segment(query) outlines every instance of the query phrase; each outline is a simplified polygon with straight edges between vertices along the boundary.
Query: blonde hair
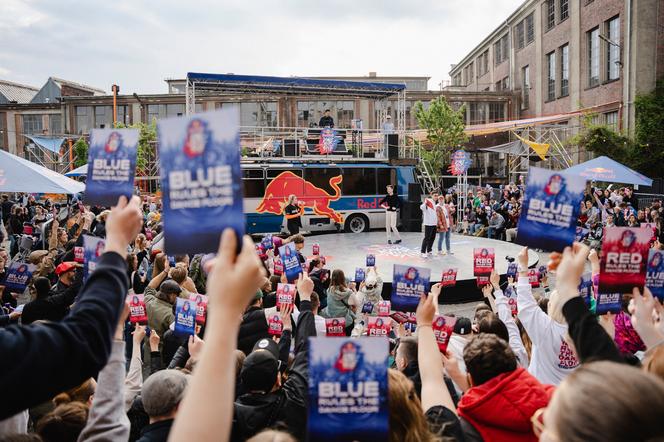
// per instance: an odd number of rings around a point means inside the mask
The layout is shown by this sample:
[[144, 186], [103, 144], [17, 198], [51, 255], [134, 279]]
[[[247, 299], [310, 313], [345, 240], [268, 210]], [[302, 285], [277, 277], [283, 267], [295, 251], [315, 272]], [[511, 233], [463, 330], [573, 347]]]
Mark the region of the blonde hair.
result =
[[643, 362], [643, 369], [647, 372], [652, 374], [664, 380], [664, 345], [659, 345], [647, 356]]
[[96, 388], [96, 383], [91, 377], [81, 384], [71, 389], [59, 394], [53, 398], [53, 402], [56, 407], [63, 404], [74, 402], [79, 402], [87, 404], [92, 396], [94, 395]]
[[415, 391], [413, 382], [406, 377], [403, 373], [393, 369], [388, 369], [388, 383], [389, 423], [390, 431], [389, 438], [390, 442], [432, 442], [437, 440], [430, 431], [422, 409], [421, 403]]
[[290, 196], [289, 194], [288, 200], [288, 204], [292, 204], [297, 197], [295, 196], [297, 195], [292, 194]]
[[568, 376], [556, 390], [548, 408], [551, 417], [546, 429], [570, 442], [590, 441], [605, 442], [662, 440], [664, 433], [662, 422], [664, 415], [664, 381], [639, 369], [623, 364], [605, 361], [584, 364]]
[[179, 284], [181, 284], [186, 280], [187, 276], [187, 271], [185, 267], [181, 265], [177, 265], [171, 269], [170, 272], [170, 276], [173, 280]]
[[268, 429], [262, 431], [251, 438], [246, 441], [248, 442], [296, 442], [296, 440], [288, 433], [281, 431]]
[[562, 305], [560, 305], [560, 298], [558, 294], [557, 290], [553, 290], [550, 295], [548, 305], [547, 312], [550, 318], [554, 321], [558, 323], [563, 325], [567, 325], [566, 321], [562, 313]]

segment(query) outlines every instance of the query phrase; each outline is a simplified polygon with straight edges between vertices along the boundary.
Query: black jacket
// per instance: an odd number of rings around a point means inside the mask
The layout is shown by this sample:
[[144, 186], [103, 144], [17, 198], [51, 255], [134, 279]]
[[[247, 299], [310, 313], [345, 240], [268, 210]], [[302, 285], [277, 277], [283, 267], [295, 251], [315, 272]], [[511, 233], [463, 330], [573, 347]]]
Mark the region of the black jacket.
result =
[[395, 194], [391, 195], [387, 195], [382, 199], [380, 200], [379, 205], [387, 204], [388, 208], [385, 210], [392, 211], [397, 211], [401, 206], [401, 202], [399, 196]]
[[150, 424], [143, 428], [140, 439], [136, 442], [166, 442], [168, 438], [172, 425], [174, 421], [171, 419], [162, 421]]
[[320, 118], [319, 123], [319, 127], [323, 128], [327, 127], [334, 128], [334, 121], [333, 117], [329, 116], [324, 116]]
[[69, 309], [79, 292], [82, 285], [82, 270], [78, 268], [74, 281], [69, 287], [59, 281], [51, 288], [48, 298], [39, 298], [26, 304], [21, 317], [22, 324], [29, 324], [38, 320], [60, 321], [69, 313]]
[[599, 323], [597, 319], [589, 310], [584, 301], [581, 297], [574, 297], [565, 303], [562, 310], [563, 314], [568, 325], [568, 332], [574, 343], [575, 349], [581, 363], [586, 363], [601, 360], [606, 360], [621, 363], [625, 362], [613, 340]]
[[125, 260], [116, 253], [108, 252], [101, 257], [96, 269], [83, 288], [78, 301], [67, 317], [60, 322], [35, 325], [29, 327], [13, 325], [0, 330], [0, 389], [3, 393], [3, 398], [0, 402], [0, 420], [11, 416], [25, 409], [51, 399], [57, 394], [81, 384], [84, 380], [96, 375], [106, 364], [111, 351], [112, 339], [119, 319], [128, 285]]
[[264, 338], [270, 338], [268, 331], [268, 323], [263, 309], [259, 307], [250, 307], [244, 315], [239, 331], [238, 338], [238, 349], [248, 355], [252, 350], [255, 343]]
[[273, 427], [276, 423], [280, 422], [286, 425], [288, 431], [294, 435], [297, 440], [305, 440], [307, 420], [308, 358], [308, 338], [316, 335], [315, 322], [310, 301], [302, 301], [298, 321], [295, 342], [295, 358], [288, 378], [280, 389], [268, 394], [246, 394], [239, 397], [235, 402], [231, 441], [244, 441], [263, 429]]

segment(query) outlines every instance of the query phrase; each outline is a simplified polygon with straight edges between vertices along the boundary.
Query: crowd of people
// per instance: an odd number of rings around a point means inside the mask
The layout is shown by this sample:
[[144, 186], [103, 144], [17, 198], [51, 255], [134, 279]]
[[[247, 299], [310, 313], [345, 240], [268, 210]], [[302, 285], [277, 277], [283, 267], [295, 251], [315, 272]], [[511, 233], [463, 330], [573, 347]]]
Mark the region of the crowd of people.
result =
[[[579, 242], [551, 257], [550, 270], [556, 274], [555, 285], [535, 294], [528, 279], [528, 252], [525, 247], [518, 256], [518, 275], [512, 280], [493, 273], [471, 318], [458, 316], [446, 351], [440, 353], [433, 325], [435, 316], [446, 312], [437, 300], [445, 289], [434, 283], [412, 315], [383, 317], [383, 281], [377, 265], [367, 267], [360, 281], [349, 277], [308, 248], [304, 235], [272, 236], [258, 244], [224, 230], [217, 254], [171, 256], [165, 255], [159, 203], [121, 197], [114, 208], [86, 207], [76, 201], [58, 206], [26, 195], [2, 196], [0, 271], [5, 275], [10, 262], [22, 260], [36, 267], [24, 293], [3, 289], [0, 322], [0, 439], [7, 441], [218, 441], [306, 441], [309, 376], [309, 338], [328, 334], [326, 319], [343, 319], [343, 335], [350, 339], [372, 339], [371, 318], [384, 317], [390, 345], [388, 387], [389, 441], [664, 441], [664, 321], [662, 304], [646, 289], [625, 296], [622, 312], [598, 316], [579, 294], [579, 280], [588, 264], [596, 280], [601, 250]], [[452, 195], [423, 202], [425, 237], [422, 253], [431, 253], [436, 232], [450, 232], [458, 225], [499, 238], [517, 227], [506, 220], [518, 212], [523, 190], [509, 185], [497, 202], [479, 191], [462, 210], [456, 210]], [[631, 223], [630, 207], [661, 234], [658, 203], [641, 212], [630, 191], [588, 194], [584, 227], [600, 222]], [[176, 300], [204, 293], [209, 301], [205, 323], [193, 336], [179, 336], [174, 329]], [[277, 309], [277, 288], [287, 282], [278, 248], [292, 242], [304, 271], [295, 282], [295, 306]], [[105, 251], [86, 281], [74, 255], [85, 234], [105, 238]], [[129, 322], [129, 307], [134, 295], [144, 295], [147, 324]], [[448, 234], [439, 236], [438, 251], [451, 252]], [[272, 331], [271, 322], [276, 315], [280, 324], [278, 334]], [[387, 226], [390, 242], [401, 238]], [[495, 217], [503, 217], [504, 224], [488, 224]], [[516, 303], [511, 302], [509, 292], [516, 293]]]
[[[511, 183], [498, 189], [478, 187], [475, 191], [468, 190], [463, 208], [458, 208], [459, 194], [453, 189], [443, 200], [437, 193], [430, 196], [436, 205], [445, 205], [451, 213], [453, 231], [464, 234], [514, 242], [518, 229], [518, 224], [525, 192], [525, 186]], [[663, 205], [661, 199], [652, 198], [640, 203], [632, 188], [628, 187], [610, 186], [603, 188], [589, 186], [585, 191], [577, 222], [579, 239], [594, 248], [601, 247], [603, 228], [607, 226], [630, 227], [648, 226], [653, 228], [654, 235], [661, 235], [664, 231], [662, 224]], [[437, 221], [437, 231], [441, 232], [444, 227]], [[664, 237], [658, 236], [659, 242], [664, 242]], [[441, 250], [439, 237], [439, 252]]]

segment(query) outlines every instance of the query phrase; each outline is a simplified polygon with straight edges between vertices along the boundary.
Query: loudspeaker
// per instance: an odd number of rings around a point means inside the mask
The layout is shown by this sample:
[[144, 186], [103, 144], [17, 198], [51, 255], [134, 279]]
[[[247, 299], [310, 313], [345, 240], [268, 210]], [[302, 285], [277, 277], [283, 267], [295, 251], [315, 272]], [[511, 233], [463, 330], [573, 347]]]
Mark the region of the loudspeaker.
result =
[[289, 156], [296, 157], [300, 155], [299, 150], [299, 144], [297, 139], [285, 139], [284, 142], [284, 154], [285, 156]]
[[421, 202], [421, 187], [419, 183], [409, 183], [408, 186], [408, 201], [418, 203], [418, 206]]
[[399, 154], [398, 153], [398, 134], [389, 134], [386, 136], [387, 140], [387, 145], [388, 159], [392, 160], [394, 159], [398, 159]]

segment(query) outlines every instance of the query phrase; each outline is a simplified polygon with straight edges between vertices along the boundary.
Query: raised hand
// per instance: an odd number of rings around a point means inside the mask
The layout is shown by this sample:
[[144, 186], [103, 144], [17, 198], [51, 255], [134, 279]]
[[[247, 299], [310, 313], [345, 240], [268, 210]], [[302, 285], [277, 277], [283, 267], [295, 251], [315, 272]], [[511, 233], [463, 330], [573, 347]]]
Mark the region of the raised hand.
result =
[[136, 324], [134, 331], [132, 333], [134, 345], [140, 345], [146, 335], [146, 328], [144, 325]]
[[211, 314], [215, 311], [224, 314], [228, 313], [239, 318], [250, 301], [260, 286], [265, 276], [265, 271], [255, 250], [253, 243], [249, 237], [245, 236], [241, 253], [236, 255], [238, 237], [232, 229], [225, 229], [222, 235], [218, 255], [214, 260], [207, 281], [207, 291], [215, 308], [210, 310]]
[[291, 315], [293, 311], [294, 307], [291, 303], [281, 309], [279, 313], [282, 323], [282, 330], [292, 330], [292, 326]]
[[153, 351], [158, 351], [159, 349], [160, 337], [156, 332], [155, 330], [152, 330], [150, 334], [149, 339], [150, 350]]
[[305, 274], [301, 273], [298, 278], [296, 285], [300, 297], [300, 301], [301, 300], [311, 301], [311, 295], [314, 289], [314, 284], [312, 280]]
[[199, 357], [201, 351], [204, 345], [204, 341], [196, 335], [191, 335], [193, 336], [189, 336], [188, 345], [188, 350], [190, 357], [196, 361]]
[[140, 210], [140, 198], [134, 195], [128, 203], [126, 196], [121, 196], [116, 206], [112, 208], [110, 213], [106, 222], [106, 235], [105, 250], [115, 252], [126, 258], [127, 251], [127, 247], [139, 233], [142, 226], [143, 220], [142, 214]]

